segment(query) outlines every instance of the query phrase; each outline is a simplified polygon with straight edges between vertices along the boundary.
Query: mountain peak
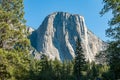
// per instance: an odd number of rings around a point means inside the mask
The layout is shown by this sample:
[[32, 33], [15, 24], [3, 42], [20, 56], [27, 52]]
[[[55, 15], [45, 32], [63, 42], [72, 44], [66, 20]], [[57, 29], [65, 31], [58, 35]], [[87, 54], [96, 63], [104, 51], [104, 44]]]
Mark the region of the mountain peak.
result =
[[55, 12], [50, 14], [47, 16], [52, 16], [56, 15], [63, 16], [78, 16], [82, 18], [84, 18], [84, 17], [78, 14], [71, 14], [67, 12]]
[[37, 51], [43, 54], [46, 54], [50, 59], [54, 59], [56, 58], [63, 61], [64, 60], [69, 59], [73, 59], [75, 56], [75, 50], [76, 42], [76, 38], [80, 38], [82, 41], [82, 46], [84, 50], [84, 52], [86, 59], [90, 61], [94, 61], [94, 56], [95, 58], [96, 53], [100, 52], [99, 51], [104, 49], [105, 43], [97, 37], [90, 31], [87, 28], [85, 24], [84, 17], [81, 16], [76, 14], [72, 14], [65, 12], [55, 12], [47, 16], [39, 28], [35, 31], [35, 35], [34, 40], [36, 41], [30, 40], [32, 41], [31, 43], [35, 45], [33, 45], [37, 50]]

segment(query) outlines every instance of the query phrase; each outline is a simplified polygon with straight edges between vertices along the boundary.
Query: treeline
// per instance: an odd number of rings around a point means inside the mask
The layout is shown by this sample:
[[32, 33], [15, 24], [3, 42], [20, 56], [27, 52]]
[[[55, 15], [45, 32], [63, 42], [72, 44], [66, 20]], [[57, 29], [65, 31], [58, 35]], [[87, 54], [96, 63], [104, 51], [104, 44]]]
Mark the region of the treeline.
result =
[[109, 65], [95, 64], [94, 62], [90, 63], [85, 61], [85, 57], [84, 57], [81, 45], [79, 38], [76, 43], [77, 44], [76, 49], [76, 56], [74, 60], [67, 60], [62, 62], [56, 59], [54, 60], [48, 60], [47, 56], [43, 55], [41, 56], [41, 60], [37, 60], [32, 57], [34, 56], [27, 54], [29, 53], [22, 52], [15, 50], [8, 51], [3, 49], [0, 49], [0, 80], [116, 80], [115, 75], [117, 75], [117, 74], [113, 72], [112, 73]]
[[45, 55], [40, 61], [36, 61], [34, 64], [33, 68], [31, 72], [31, 76], [29, 77], [31, 80], [98, 80], [96, 79], [101, 80], [114, 80], [112, 76], [114, 76], [110, 73], [108, 73], [109, 67], [106, 65], [98, 65], [93, 62], [94, 63], [87, 63], [84, 65], [85, 66], [81, 68], [80, 75], [79, 74], [80, 78], [78, 79], [76, 73], [78, 73], [78, 71], [73, 70], [77, 68], [75, 68], [75, 63], [74, 61], [70, 61], [68, 60], [67, 62], [67, 60], [63, 62], [58, 61], [57, 59], [53, 61], [50, 60], [49, 61]]
[[[41, 60], [30, 59], [32, 58], [30, 57], [28, 57], [27, 54], [14, 51], [12, 52], [5, 51], [0, 49], [0, 80], [77, 80], [77, 78], [76, 73], [79, 71], [75, 71], [75, 65], [74, 67], [75, 62], [73, 61], [67, 61], [67, 60], [63, 62], [58, 61], [57, 59], [53, 61], [48, 59], [45, 55], [42, 55], [42, 56]], [[112, 78], [113, 76], [114, 75], [108, 72], [109, 67], [106, 65], [98, 65], [94, 63], [86, 63], [81, 69], [80, 73], [82, 73], [78, 76], [80, 76], [80, 80], [96, 80], [97, 78], [103, 80], [115, 80]]]

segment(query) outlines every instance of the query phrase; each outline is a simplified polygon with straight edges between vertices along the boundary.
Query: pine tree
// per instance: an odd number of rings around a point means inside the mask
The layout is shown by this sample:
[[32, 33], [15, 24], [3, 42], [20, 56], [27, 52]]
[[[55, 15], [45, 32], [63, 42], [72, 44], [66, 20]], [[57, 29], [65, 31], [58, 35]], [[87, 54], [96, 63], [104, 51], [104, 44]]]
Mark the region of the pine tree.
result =
[[109, 44], [109, 46], [107, 50], [108, 56], [105, 58], [108, 58], [108, 62], [110, 66], [110, 71], [112, 71], [114, 73], [115, 77], [115, 79], [119, 79], [120, 77], [120, 69], [119, 65], [120, 67], [120, 61], [119, 63], [120, 59], [120, 0], [103, 0], [104, 6], [100, 13], [102, 15], [103, 15], [108, 12], [110, 12], [108, 11], [112, 12], [113, 17], [112, 18], [109, 22], [108, 24], [111, 26], [106, 30], [106, 35], [112, 39], [113, 41], [112, 40]]
[[21, 50], [25, 50], [29, 47], [29, 43], [30, 43], [26, 36], [25, 35], [25, 24], [24, 26], [25, 22], [24, 17], [23, 4], [23, 0], [0, 0], [0, 15], [1, 13], [0, 20], [0, 48], [8, 49], [12, 49], [14, 48], [18, 50], [18, 49]]
[[80, 80], [81, 75], [82, 77], [81, 71], [82, 71], [84, 66], [86, 62], [85, 63], [85, 58], [83, 53], [83, 49], [81, 44], [81, 40], [80, 42], [79, 37], [76, 42], [76, 45], [75, 56], [76, 54], [75, 58], [74, 69], [74, 73], [77, 79], [78, 80]]
[[114, 74], [113, 78], [114, 77], [116, 78], [114, 79], [119, 79], [120, 77], [120, 46], [117, 45], [120, 44], [120, 42], [117, 41], [116, 43], [116, 41], [114, 42], [115, 41], [111, 42], [107, 50], [107, 54], [108, 53], [106, 57], [108, 57], [108, 61], [110, 66], [110, 72]]
[[43, 54], [42, 54], [40, 62], [41, 70], [39, 74], [39, 79], [42, 80], [49, 80], [47, 79], [52, 80], [53, 80], [53, 73], [52, 64], [51, 60], [49, 61], [47, 56]]
[[74, 80], [73, 71], [73, 63], [71, 61], [67, 61], [67, 60], [62, 63], [61, 73], [62, 71], [61, 75], [61, 77], [62, 75], [61, 80]]
[[28, 55], [25, 54], [21, 52], [13, 51], [8, 51], [0, 49], [0, 80], [28, 80], [29, 79], [29, 75], [30, 67], [32, 67], [28, 64], [30, 64], [30, 60], [28, 56]]
[[108, 23], [110, 27], [106, 30], [106, 35], [115, 41], [120, 41], [120, 0], [103, 0], [104, 6], [101, 11], [100, 13], [102, 16], [106, 13], [110, 11], [111, 11], [113, 16], [109, 21]]
[[61, 77], [62, 71], [62, 66], [61, 62], [57, 59], [55, 57], [55, 60], [53, 62], [54, 66], [53, 64], [54, 68], [53, 66], [54, 72], [54, 79], [52, 80], [57, 80], [55, 79], [60, 80], [61, 80], [62, 75]]
[[27, 27], [23, 24], [25, 24], [24, 16], [23, 5], [23, 0], [0, 0], [0, 60], [0, 80], [28, 80], [29, 73], [30, 67], [30, 62], [28, 54], [24, 54], [28, 52], [29, 44], [30, 43], [26, 36], [25, 35], [25, 27]]

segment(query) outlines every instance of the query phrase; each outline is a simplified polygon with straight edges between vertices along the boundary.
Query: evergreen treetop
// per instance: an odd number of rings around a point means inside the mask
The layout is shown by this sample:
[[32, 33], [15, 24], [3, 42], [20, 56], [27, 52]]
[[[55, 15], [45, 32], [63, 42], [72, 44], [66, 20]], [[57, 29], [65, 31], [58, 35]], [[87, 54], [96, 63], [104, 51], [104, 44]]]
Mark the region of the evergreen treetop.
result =
[[86, 61], [85, 63], [85, 58], [83, 52], [84, 54], [83, 50], [80, 39], [78, 38], [76, 42], [76, 48], [75, 53], [76, 57], [75, 55], [74, 69], [74, 73], [77, 79], [78, 80], [80, 80], [81, 74], [82, 69], [83, 71], [83, 66], [84, 68]]

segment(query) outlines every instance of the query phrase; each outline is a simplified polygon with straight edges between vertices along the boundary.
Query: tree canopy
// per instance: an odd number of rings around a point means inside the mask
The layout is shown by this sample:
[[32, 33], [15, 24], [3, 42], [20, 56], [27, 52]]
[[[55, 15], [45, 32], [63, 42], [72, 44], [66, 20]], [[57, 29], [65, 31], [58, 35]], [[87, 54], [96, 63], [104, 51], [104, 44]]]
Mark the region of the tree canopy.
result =
[[107, 36], [112, 38], [113, 39], [120, 39], [120, 0], [103, 0], [104, 6], [100, 13], [102, 15], [103, 15], [108, 12], [112, 12], [113, 17], [112, 18], [108, 23], [110, 26], [106, 31]]
[[19, 50], [22, 49], [20, 50], [26, 49], [29, 45], [30, 44], [29, 39], [28, 41], [26, 34], [25, 36], [26, 31], [25, 30], [26, 26], [25, 25], [24, 14], [23, 7], [24, 9], [23, 4], [23, 0], [0, 0], [0, 15], [1, 13], [0, 18], [0, 48], [9, 49], [9, 50], [13, 48], [16, 49], [14, 48], [18, 49], [19, 46]]
[[104, 6], [100, 13], [102, 14], [100, 15], [103, 15], [108, 12], [112, 12], [113, 17], [112, 18], [108, 23], [110, 26], [106, 31], [106, 35], [112, 39], [113, 41], [110, 42], [108, 47], [106, 51], [107, 55], [106, 58], [108, 58], [108, 62], [110, 66], [110, 73], [113, 73], [114, 79], [120, 79], [120, 61], [119, 63], [120, 59], [120, 0], [103, 0]]

